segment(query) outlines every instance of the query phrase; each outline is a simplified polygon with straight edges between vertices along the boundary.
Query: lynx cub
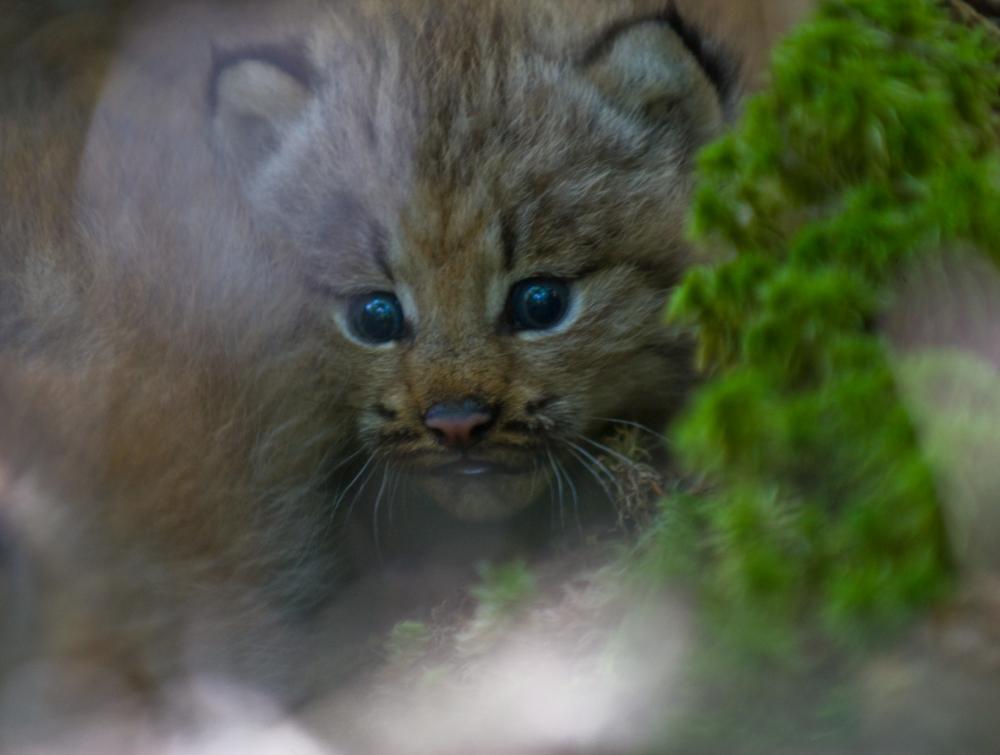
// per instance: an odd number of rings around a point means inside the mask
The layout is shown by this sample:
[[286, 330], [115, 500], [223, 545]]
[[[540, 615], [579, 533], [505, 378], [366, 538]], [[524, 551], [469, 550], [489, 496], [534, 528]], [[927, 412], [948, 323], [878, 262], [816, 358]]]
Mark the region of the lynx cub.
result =
[[363, 463], [389, 470], [397, 492], [420, 490], [458, 517], [479, 521], [506, 517], [580, 474], [601, 453], [594, 437], [617, 421], [658, 427], [682, 390], [688, 365], [684, 343], [663, 324], [664, 302], [686, 261], [682, 233], [693, 152], [720, 129], [733, 82], [725, 61], [678, 12], [660, 4], [525, 2], [373, 2], [334, 5], [325, 21], [299, 47], [248, 46], [216, 54], [209, 92], [214, 142], [239, 183], [249, 208], [302, 281], [310, 326], [338, 355], [342, 369], [355, 377], [341, 395]]
[[[0, 472], [0, 535], [23, 541], [16, 552], [45, 565], [33, 573], [40, 599], [38, 642], [135, 670], [128, 677], [148, 685], [171, 664], [197, 657], [287, 681], [314, 651], [291, 640], [337, 597], [348, 556], [345, 519], [359, 511], [378, 527], [395, 511], [429, 502], [467, 522], [501, 521], [547, 501], [566, 506], [585, 480], [602, 474], [603, 435], [615, 425], [659, 429], [686, 389], [689, 369], [685, 339], [663, 323], [664, 304], [686, 263], [683, 226], [694, 152], [720, 130], [735, 97], [735, 75], [726, 58], [673, 4], [635, 0], [361, 0], [294, 4], [306, 20], [218, 40], [199, 14], [216, 3], [178, 5], [179, 22], [121, 43], [107, 21], [57, 28], [55, 40], [31, 36], [0, 82], [10, 117], [0, 120]], [[159, 69], [142, 56], [179, 41], [190, 45]], [[105, 53], [73, 52], [68, 28]], [[269, 12], [285, 23], [293, 3], [275, 3]], [[351, 645], [306, 629], [322, 647]]]

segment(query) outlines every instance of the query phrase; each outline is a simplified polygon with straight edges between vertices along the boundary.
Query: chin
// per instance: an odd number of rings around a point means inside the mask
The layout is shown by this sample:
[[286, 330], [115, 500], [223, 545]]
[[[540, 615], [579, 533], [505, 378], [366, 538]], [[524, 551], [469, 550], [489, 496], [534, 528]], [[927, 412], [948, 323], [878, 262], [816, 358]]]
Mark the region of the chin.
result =
[[415, 478], [417, 486], [441, 508], [456, 518], [464, 521], [485, 523], [501, 521], [528, 507], [546, 493], [551, 483], [551, 472], [543, 466], [525, 470], [501, 470], [485, 465], [467, 465], [443, 472], [421, 475]]

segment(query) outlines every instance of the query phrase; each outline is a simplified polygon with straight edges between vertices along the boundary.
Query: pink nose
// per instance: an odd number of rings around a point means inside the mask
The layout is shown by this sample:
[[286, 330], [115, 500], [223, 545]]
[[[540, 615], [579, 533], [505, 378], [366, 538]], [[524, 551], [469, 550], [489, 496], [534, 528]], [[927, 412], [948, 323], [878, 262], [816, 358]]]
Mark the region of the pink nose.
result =
[[458, 402], [446, 402], [435, 405], [424, 416], [425, 426], [436, 436], [440, 443], [450, 448], [465, 447], [473, 444], [494, 420], [494, 413], [485, 405], [473, 398]]

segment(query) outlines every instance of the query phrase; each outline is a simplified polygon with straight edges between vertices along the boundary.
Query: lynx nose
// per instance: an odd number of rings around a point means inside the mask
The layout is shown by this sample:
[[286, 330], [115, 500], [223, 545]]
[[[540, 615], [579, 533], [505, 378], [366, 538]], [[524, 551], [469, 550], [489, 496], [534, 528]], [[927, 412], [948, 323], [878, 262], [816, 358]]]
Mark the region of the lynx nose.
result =
[[450, 448], [460, 448], [472, 445], [492, 423], [495, 417], [495, 412], [477, 399], [469, 398], [461, 401], [439, 403], [428, 410], [424, 417], [424, 424], [433, 433], [440, 443]]

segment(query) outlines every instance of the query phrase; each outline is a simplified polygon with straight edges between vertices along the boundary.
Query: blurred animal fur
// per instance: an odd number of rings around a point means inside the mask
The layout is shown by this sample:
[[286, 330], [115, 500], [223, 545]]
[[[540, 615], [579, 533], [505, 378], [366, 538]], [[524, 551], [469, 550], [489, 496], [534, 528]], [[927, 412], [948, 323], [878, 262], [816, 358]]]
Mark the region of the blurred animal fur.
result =
[[[170, 52], [159, 70], [142, 57], [154, 34], [120, 42], [108, 20], [51, 28], [20, 45], [4, 78], [0, 214], [0, 457], [11, 481], [3, 517], [38, 560], [49, 615], [90, 615], [59, 636], [66, 654], [123, 655], [148, 686], [190, 652], [191, 633], [212, 637], [206, 657], [228, 643], [234, 662], [273, 679], [289, 625], [317, 637], [312, 621], [338, 593], [353, 553], [346, 519], [355, 507], [377, 525], [389, 506], [428, 498], [465, 520], [499, 520], [602, 472], [594, 462], [602, 432], [616, 421], [658, 427], [682, 397], [688, 378], [685, 340], [662, 323], [661, 310], [687, 260], [682, 226], [694, 151], [721, 128], [739, 90], [738, 73], [721, 50], [670, 4], [637, 0], [367, 1], [258, 7], [287, 24], [229, 36], [195, 24], [204, 3], [182, 8], [176, 27], [153, 24], [156, 40], [188, 40], [194, 27], [207, 37], [197, 51]], [[557, 326], [531, 333], [511, 328], [510, 298], [519, 281], [564, 281], [571, 303]], [[406, 317], [406, 337], [373, 347], [351, 331], [351, 302], [371, 292], [392, 292]], [[470, 447], [447, 447], [427, 423], [428, 409], [472, 398], [491, 413]], [[434, 473], [455, 461], [505, 471], [475, 476]]]

